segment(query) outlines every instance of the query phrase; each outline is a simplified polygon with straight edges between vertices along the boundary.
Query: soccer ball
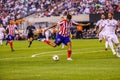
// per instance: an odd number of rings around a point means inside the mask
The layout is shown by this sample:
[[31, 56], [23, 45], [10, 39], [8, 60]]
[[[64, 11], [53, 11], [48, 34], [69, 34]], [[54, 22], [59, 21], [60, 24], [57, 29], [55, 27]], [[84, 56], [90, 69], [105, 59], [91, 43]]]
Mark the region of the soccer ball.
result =
[[57, 55], [55, 55], [52, 57], [54, 61], [58, 61], [59, 60], [59, 56]]

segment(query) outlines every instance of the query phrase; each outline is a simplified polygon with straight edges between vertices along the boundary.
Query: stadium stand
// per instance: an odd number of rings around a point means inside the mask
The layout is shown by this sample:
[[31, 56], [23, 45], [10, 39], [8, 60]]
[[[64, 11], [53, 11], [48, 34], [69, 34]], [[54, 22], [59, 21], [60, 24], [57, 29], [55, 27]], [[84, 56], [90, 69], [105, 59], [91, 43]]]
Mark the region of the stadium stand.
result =
[[93, 13], [91, 14], [100, 13], [109, 12], [113, 12], [115, 11], [120, 12], [120, 5], [118, 5], [120, 1], [120, 0], [0, 0], [0, 17], [2, 18], [4, 25], [11, 19], [15, 20], [32, 14], [32, 13], [36, 13], [38, 16], [39, 17], [43, 17], [58, 16], [63, 15], [63, 16], [67, 14], [68, 13], [72, 14], [73, 15], [84, 14], [88, 14]]
[[[5, 26], [9, 23], [10, 20], [17, 20], [16, 22], [18, 25], [19, 27], [19, 23], [27, 21], [34, 22], [54, 22], [59, 20], [61, 16], [64, 16], [68, 14], [69, 13], [73, 15], [73, 20], [77, 21], [78, 22], [89, 21], [90, 19], [89, 15], [92, 14], [98, 14], [112, 12], [120, 12], [120, 0], [0, 0], [0, 22], [4, 24], [2, 25]], [[84, 31], [86, 35], [91, 32], [92, 34], [92, 29], [89, 30], [85, 32], [86, 31]], [[22, 25], [21, 29], [25, 29], [24, 25]], [[81, 18], [78, 18], [79, 17]]]

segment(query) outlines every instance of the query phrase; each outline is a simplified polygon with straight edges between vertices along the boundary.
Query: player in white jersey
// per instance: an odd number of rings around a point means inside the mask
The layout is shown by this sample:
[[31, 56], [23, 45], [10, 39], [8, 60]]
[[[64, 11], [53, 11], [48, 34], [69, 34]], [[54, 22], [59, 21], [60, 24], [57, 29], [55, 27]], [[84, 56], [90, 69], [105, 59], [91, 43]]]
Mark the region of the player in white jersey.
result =
[[[102, 40], [106, 40], [105, 45], [105, 50], [109, 49], [108, 48], [108, 42], [105, 38], [105, 29], [103, 28], [101, 32], [100, 31], [99, 35], [96, 36], [98, 37], [100, 42], [102, 42]], [[97, 29], [98, 26], [98, 30], [101, 28], [103, 23], [104, 23], [105, 19], [105, 15], [103, 13], [101, 16], [101, 19], [97, 22], [95, 28], [95, 32]]]
[[120, 49], [119, 41], [116, 34], [115, 33], [116, 28], [119, 26], [120, 26], [120, 24], [118, 24], [118, 21], [113, 18], [113, 13], [108, 13], [108, 19], [104, 21], [105, 22], [101, 25], [104, 26], [100, 29], [99, 33], [103, 30], [101, 29], [105, 29], [106, 38], [108, 41], [108, 43], [112, 51], [113, 55], [117, 54], [116, 53], [115, 49], [114, 51], [113, 43], [117, 46], [117, 50]]
[[50, 30], [48, 30], [45, 32], [45, 36], [46, 40], [50, 40], [49, 39], [51, 33]]
[[0, 45], [2, 45], [2, 41], [4, 37], [5, 30], [0, 22]]

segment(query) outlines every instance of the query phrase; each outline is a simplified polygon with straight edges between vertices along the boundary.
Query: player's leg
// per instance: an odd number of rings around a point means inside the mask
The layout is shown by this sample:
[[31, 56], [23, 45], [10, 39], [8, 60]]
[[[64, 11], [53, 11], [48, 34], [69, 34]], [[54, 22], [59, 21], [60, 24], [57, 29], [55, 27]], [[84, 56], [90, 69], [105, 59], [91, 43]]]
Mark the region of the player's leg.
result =
[[117, 54], [116, 53], [113, 46], [113, 40], [112, 36], [110, 36], [107, 38], [108, 42], [108, 43], [112, 51], [113, 55]]
[[62, 43], [62, 49], [63, 49], [65, 45]]
[[68, 56], [67, 60], [72, 60], [71, 56], [72, 52], [72, 49], [71, 42], [69, 42], [67, 43], [68, 51]]
[[116, 49], [116, 54], [117, 52], [116, 56], [119, 57], [120, 57], [120, 46], [119, 41], [116, 35], [112, 36], [114, 37], [113, 40], [113, 41], [115, 44], [117, 48]]
[[13, 43], [14, 37], [10, 35], [8, 35], [8, 42], [10, 46], [12, 52], [13, 50], [14, 52]]
[[107, 52], [108, 48], [108, 44], [109, 45], [107, 40], [106, 39], [105, 45], [105, 49]]
[[72, 52], [72, 45], [69, 37], [65, 37], [63, 41], [63, 43], [67, 45], [68, 49], [67, 51], [68, 53], [67, 60], [72, 60], [71, 56]]
[[2, 45], [2, 39], [0, 39], [0, 45]]
[[0, 35], [0, 45], [2, 45], [2, 35]]
[[102, 42], [103, 38], [102, 33], [100, 33], [98, 39], [99, 37], [99, 42]]
[[61, 44], [62, 42], [62, 36], [58, 34], [54, 42], [55, 43], [53, 43], [48, 40], [43, 39], [42, 41], [49, 45], [53, 47], [57, 47], [56, 46]]
[[30, 38], [28, 38], [29, 45], [27, 46], [30, 47], [31, 46], [33, 39], [31, 36]]
[[49, 34], [45, 34], [46, 41], [47, 40], [49, 40]]

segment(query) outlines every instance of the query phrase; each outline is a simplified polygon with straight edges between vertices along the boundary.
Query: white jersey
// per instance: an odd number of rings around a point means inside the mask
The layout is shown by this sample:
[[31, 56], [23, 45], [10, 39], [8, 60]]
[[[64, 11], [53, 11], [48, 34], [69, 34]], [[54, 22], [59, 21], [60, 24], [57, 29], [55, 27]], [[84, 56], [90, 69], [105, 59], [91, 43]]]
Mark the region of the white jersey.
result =
[[[96, 26], [100, 27], [98, 28], [100, 29], [101, 28], [103, 23], [104, 23], [105, 20], [102, 19], [100, 20], [96, 23]], [[102, 33], [106, 31], [105, 30], [104, 27], [102, 31], [101, 30]]]
[[113, 19], [112, 20], [108, 19], [107, 20], [106, 19], [102, 25], [104, 28], [107, 35], [115, 34], [115, 30], [118, 25], [117, 20]]
[[0, 35], [4, 35], [5, 28], [4, 30], [3, 26], [1, 29], [0, 27]]

